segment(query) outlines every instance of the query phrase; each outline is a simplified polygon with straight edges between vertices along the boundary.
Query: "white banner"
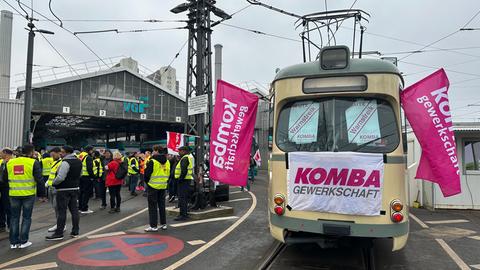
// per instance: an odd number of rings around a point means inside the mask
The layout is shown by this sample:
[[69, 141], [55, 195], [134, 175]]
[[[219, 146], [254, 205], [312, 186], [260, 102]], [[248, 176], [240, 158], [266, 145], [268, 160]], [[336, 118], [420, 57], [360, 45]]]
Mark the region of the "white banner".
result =
[[382, 154], [377, 154], [346, 152], [293, 152], [288, 155], [289, 159], [288, 182], [288, 205], [292, 207], [292, 210], [325, 212], [342, 214], [375, 216], [380, 214], [381, 209], [384, 163]]

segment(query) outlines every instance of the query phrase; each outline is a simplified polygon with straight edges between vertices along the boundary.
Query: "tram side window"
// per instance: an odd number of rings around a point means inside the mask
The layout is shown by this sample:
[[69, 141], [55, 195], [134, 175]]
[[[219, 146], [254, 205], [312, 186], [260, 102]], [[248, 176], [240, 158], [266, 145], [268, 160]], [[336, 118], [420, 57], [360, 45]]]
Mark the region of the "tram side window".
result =
[[479, 162], [480, 164], [480, 141], [465, 141], [464, 144], [464, 166], [465, 170], [470, 171], [479, 171], [480, 169]]
[[352, 151], [376, 153], [387, 153], [395, 150], [399, 143], [399, 136], [396, 118], [391, 106], [385, 100], [370, 98], [327, 98], [325, 99], [293, 102], [285, 106], [280, 113], [277, 128], [277, 146], [284, 151]]

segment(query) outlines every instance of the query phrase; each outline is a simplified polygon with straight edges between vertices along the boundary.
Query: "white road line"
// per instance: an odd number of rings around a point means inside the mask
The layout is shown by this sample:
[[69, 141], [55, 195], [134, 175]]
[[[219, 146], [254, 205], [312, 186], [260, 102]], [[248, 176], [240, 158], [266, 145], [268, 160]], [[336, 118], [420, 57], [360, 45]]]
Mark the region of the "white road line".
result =
[[242, 201], [251, 200], [251, 198], [239, 198], [241, 199], [237, 199], [226, 201], [229, 202], [235, 202]]
[[4, 263], [0, 264], [0, 270], [6, 267], [31, 258], [45, 253], [47, 252], [66, 245], [78, 240], [95, 234], [103, 230], [107, 229], [123, 222], [141, 214], [147, 211], [149, 209], [144, 207], [144, 209], [134, 213], [124, 218], [89, 232], [81, 235], [77, 238], [73, 238], [69, 240], [61, 242], [57, 244], [44, 248], [40, 250], [18, 258]]
[[433, 224], [447, 224], [462, 223], [466, 223], [470, 221], [468, 220], [462, 219], [459, 219], [455, 220], [447, 220], [431, 221], [426, 221], [426, 223]]
[[476, 264], [478, 265], [469, 265], [475, 269], [480, 269], [480, 264]]
[[245, 191], [233, 191], [235, 192], [230, 192], [230, 194], [235, 194], [242, 193]]
[[480, 236], [470, 236], [467, 238], [470, 238], [476, 240], [480, 240]]
[[113, 236], [124, 235], [127, 233], [123, 232], [114, 232], [110, 233], [106, 233], [104, 234], [92, 235], [86, 237], [89, 239], [93, 239], [106, 237]]
[[33, 265], [20, 267], [4, 269], [7, 270], [37, 270], [48, 269], [57, 268], [58, 266], [56, 262], [52, 262], [50, 263], [46, 263]]
[[441, 246], [444, 250], [454, 261], [459, 267], [462, 270], [469, 270], [471, 269], [451, 248], [443, 239], [436, 239], [436, 240]]
[[421, 227], [426, 229], [430, 227], [423, 222], [417, 217], [411, 213], [409, 213], [410, 218], [411, 218], [418, 223]]
[[206, 243], [205, 241], [201, 240], [194, 240], [192, 241], [187, 241], [187, 243], [193, 246], [198, 245], [202, 245]]
[[180, 267], [194, 258], [221, 240], [229, 234], [251, 215], [255, 208], [256, 208], [257, 202], [256, 196], [250, 192], [249, 193], [252, 197], [252, 204], [248, 211], [238, 220], [223, 232], [207, 243], [192, 253], [178, 261], [163, 270], [172, 270], [176, 269]]
[[223, 217], [207, 219], [194, 221], [187, 222], [181, 223], [171, 224], [170, 227], [180, 227], [192, 225], [197, 224], [212, 222], [219, 221], [235, 219], [239, 219], [238, 218], [237, 216], [226, 216], [228, 217]]

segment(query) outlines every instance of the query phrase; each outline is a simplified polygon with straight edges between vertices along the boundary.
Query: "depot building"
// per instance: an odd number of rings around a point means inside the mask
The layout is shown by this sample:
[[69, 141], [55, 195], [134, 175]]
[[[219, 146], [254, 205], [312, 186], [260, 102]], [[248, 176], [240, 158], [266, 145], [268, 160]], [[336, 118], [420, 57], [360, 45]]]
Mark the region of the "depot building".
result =
[[[36, 146], [43, 149], [47, 149], [60, 145], [69, 144], [75, 147], [80, 147], [88, 144], [100, 147], [123, 150], [138, 149], [166, 138], [166, 131], [182, 132], [184, 128], [183, 120], [186, 109], [185, 99], [176, 93], [167, 89], [151, 79], [141, 75], [134, 69], [120, 65], [108, 69], [86, 74], [33, 84], [32, 89], [32, 120], [31, 128], [33, 135], [33, 141]], [[17, 99], [24, 99], [24, 88], [20, 87], [17, 93]]]

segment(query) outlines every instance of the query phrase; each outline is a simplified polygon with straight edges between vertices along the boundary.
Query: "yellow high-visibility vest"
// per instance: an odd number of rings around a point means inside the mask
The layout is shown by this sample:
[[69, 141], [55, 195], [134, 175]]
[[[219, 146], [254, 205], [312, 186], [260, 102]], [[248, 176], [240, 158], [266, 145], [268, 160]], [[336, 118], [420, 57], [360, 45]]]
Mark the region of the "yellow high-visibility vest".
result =
[[166, 189], [168, 185], [168, 181], [170, 174], [170, 162], [167, 160], [165, 164], [163, 166], [161, 163], [154, 159], [150, 161], [153, 162], [153, 171], [149, 181], [148, 184], [151, 187], [158, 190], [162, 189]]
[[87, 160], [88, 153], [84, 152], [82, 152], [79, 154], [79, 158], [82, 162], [82, 174], [80, 175], [85, 176], [89, 176], [87, 168], [86, 160]]
[[139, 168], [138, 160], [134, 157], [133, 157], [129, 159], [128, 160], [128, 175], [136, 175], [139, 173], [134, 170], [133, 170], [131, 166], [132, 164], [133, 163], [138, 170]]
[[101, 177], [103, 174], [103, 165], [100, 158], [95, 158], [93, 162], [93, 171], [96, 176], [98, 171], [98, 177]]
[[59, 159], [55, 161], [54, 162], [50, 171], [49, 177], [47, 182], [48, 186], [50, 186], [51, 187], [55, 178], [57, 174], [57, 172], [59, 168], [62, 161], [63, 160]]
[[26, 196], [34, 196], [36, 193], [36, 183], [33, 174], [33, 170], [35, 159], [24, 157], [19, 157], [10, 160], [7, 164], [8, 179], [9, 185], [9, 196], [13, 197]]
[[184, 158], [187, 158], [189, 162], [187, 169], [187, 173], [185, 177], [186, 180], [190, 180], [193, 179], [193, 161], [190, 155], [184, 155], [179, 161], [176, 165], [175, 170], [175, 178], [177, 179], [180, 177], [181, 173], [181, 163]]
[[48, 157], [41, 160], [42, 166], [42, 176], [49, 176], [51, 171], [52, 165], [54, 161], [52, 157]]

